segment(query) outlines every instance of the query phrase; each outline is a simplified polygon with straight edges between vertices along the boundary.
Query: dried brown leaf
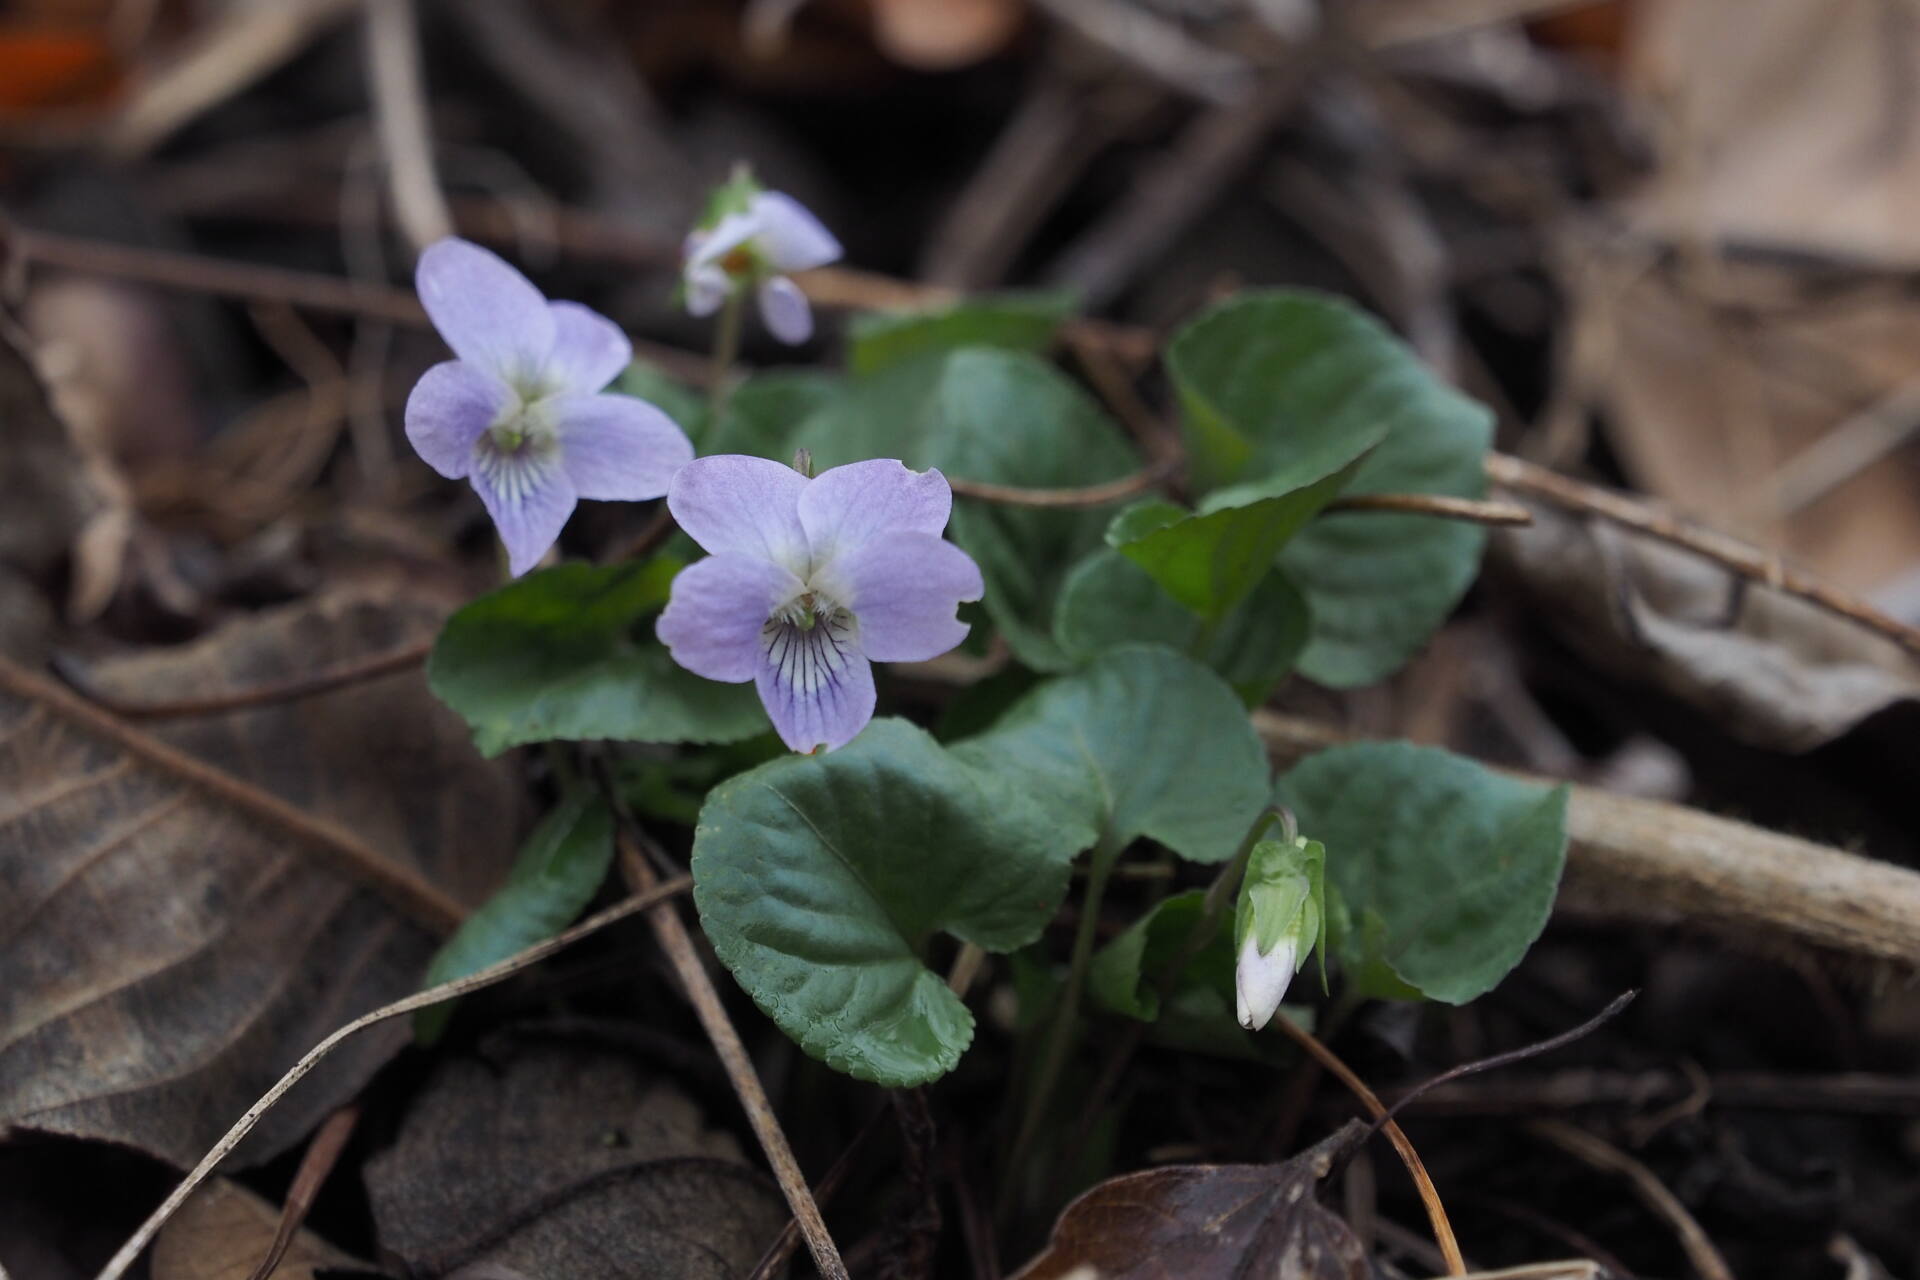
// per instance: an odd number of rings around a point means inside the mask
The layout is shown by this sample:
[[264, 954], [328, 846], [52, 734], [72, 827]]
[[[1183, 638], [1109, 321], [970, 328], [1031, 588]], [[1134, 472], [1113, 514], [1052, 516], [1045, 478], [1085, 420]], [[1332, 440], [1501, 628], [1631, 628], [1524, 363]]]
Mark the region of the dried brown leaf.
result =
[[1685, 551], [1632, 536], [1610, 526], [1581, 521], [1557, 509], [1535, 504], [1533, 527], [1497, 535], [1493, 545], [1496, 563], [1516, 574], [1542, 606], [1538, 613], [1583, 657], [1619, 677], [1650, 683], [1714, 716], [1734, 737], [1782, 750], [1809, 750], [1845, 732], [1867, 716], [1897, 703], [1920, 700], [1920, 666], [1894, 644], [1800, 600], [1753, 585], [1737, 597], [1735, 582], [1725, 570]]
[[[479, 760], [460, 721], [431, 698], [418, 671], [400, 674], [317, 698], [158, 726], [155, 737], [297, 808], [305, 826], [235, 802], [130, 740], [14, 670], [0, 681], [0, 1124], [119, 1142], [188, 1167], [306, 1050], [347, 1019], [415, 989], [437, 941], [392, 891], [353, 871], [312, 835], [318, 818], [453, 902], [477, 902], [505, 872], [519, 820], [519, 793], [509, 767]], [[345, 663], [419, 639], [437, 616], [424, 604], [357, 595], [328, 598], [238, 622], [187, 647], [112, 663], [93, 676], [108, 691], [131, 698], [185, 697], [274, 682]], [[347, 1043], [267, 1117], [238, 1153], [246, 1161], [281, 1152], [357, 1089], [406, 1038], [399, 1023]]]
[[[279, 1208], [239, 1184], [216, 1178], [205, 1185], [188, 1200], [155, 1240], [150, 1267], [151, 1280], [249, 1280], [274, 1243], [280, 1215]], [[274, 1273], [275, 1280], [314, 1280], [321, 1269], [372, 1269], [304, 1228], [297, 1232]]]
[[444, 1062], [413, 1106], [395, 1145], [368, 1164], [365, 1177], [382, 1244], [421, 1274], [437, 1276], [486, 1264], [540, 1276], [732, 1278], [746, 1275], [786, 1220], [785, 1208], [768, 1179], [742, 1163], [731, 1136], [707, 1130], [695, 1105], [670, 1082], [647, 1072], [622, 1053], [583, 1041], [523, 1041], [508, 1032], [488, 1041], [479, 1057]]
[[1109, 1179], [1078, 1198], [1062, 1213], [1046, 1250], [1019, 1272], [1013, 1280], [1063, 1280], [1094, 1275], [1103, 1280], [1234, 1280], [1249, 1276], [1283, 1277], [1287, 1280], [1362, 1280], [1369, 1274], [1365, 1250], [1343, 1221], [1318, 1203], [1314, 1192], [1337, 1158], [1353, 1148], [1366, 1130], [1359, 1122], [1350, 1122], [1322, 1142], [1284, 1162], [1268, 1165], [1197, 1165], [1160, 1168]]

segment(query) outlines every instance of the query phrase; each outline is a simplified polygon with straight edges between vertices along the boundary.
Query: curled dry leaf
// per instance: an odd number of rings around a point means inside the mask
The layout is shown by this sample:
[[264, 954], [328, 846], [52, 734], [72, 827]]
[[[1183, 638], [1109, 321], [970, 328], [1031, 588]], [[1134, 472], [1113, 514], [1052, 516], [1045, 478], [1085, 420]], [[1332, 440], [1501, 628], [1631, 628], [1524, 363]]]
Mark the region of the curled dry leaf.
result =
[[1061, 1214], [1046, 1250], [1018, 1273], [1013, 1280], [1056, 1280], [1093, 1276], [1106, 1280], [1226, 1280], [1248, 1276], [1280, 1276], [1305, 1280], [1362, 1280], [1370, 1274], [1364, 1248], [1343, 1221], [1318, 1203], [1314, 1192], [1335, 1161], [1353, 1149], [1366, 1133], [1364, 1125], [1352, 1120], [1317, 1145], [1283, 1162], [1269, 1165], [1191, 1165], [1160, 1168], [1109, 1179], [1078, 1198]]
[[368, 1164], [365, 1177], [383, 1249], [398, 1255], [419, 1275], [498, 1275], [501, 1268], [531, 1276], [674, 1277], [726, 1280], [746, 1275], [786, 1220], [785, 1206], [767, 1178], [744, 1164], [732, 1136], [707, 1130], [695, 1105], [670, 1082], [641, 1068], [626, 1055], [583, 1039], [522, 1039], [508, 1031], [486, 1041], [479, 1057], [445, 1061], [413, 1104], [396, 1144]]
[[[281, 1209], [246, 1188], [226, 1179], [213, 1179], [188, 1199], [155, 1240], [150, 1267], [151, 1280], [249, 1280], [268, 1253], [278, 1232]], [[373, 1268], [327, 1243], [311, 1230], [300, 1229], [273, 1274], [277, 1280], [316, 1280], [317, 1275], [339, 1269], [369, 1271]]]
[[[124, 733], [14, 666], [0, 667], [0, 1125], [114, 1141], [189, 1167], [293, 1061], [342, 1022], [416, 988], [437, 939], [393, 894], [321, 854], [308, 830], [226, 797]], [[342, 831], [457, 904], [477, 902], [505, 874], [519, 820], [519, 793], [507, 771], [474, 755], [462, 723], [434, 701], [414, 671], [315, 698], [156, 727], [154, 737]], [[436, 619], [425, 605], [351, 594], [239, 621], [186, 647], [103, 665], [91, 677], [108, 692], [128, 698], [187, 697], [270, 684], [417, 641]], [[241, 1160], [262, 1160], [284, 1149], [357, 1089], [406, 1038], [398, 1023], [347, 1043], [273, 1111], [239, 1151]]]
[[1920, 666], [1894, 644], [1802, 601], [1756, 586], [1745, 586], [1743, 599], [1726, 570], [1683, 551], [1536, 504], [1534, 527], [1497, 536], [1494, 561], [1517, 576], [1544, 606], [1539, 612], [1570, 646], [1596, 665], [1622, 678], [1648, 682], [1707, 712], [1736, 737], [1768, 748], [1811, 750], [1887, 706], [1920, 699]]

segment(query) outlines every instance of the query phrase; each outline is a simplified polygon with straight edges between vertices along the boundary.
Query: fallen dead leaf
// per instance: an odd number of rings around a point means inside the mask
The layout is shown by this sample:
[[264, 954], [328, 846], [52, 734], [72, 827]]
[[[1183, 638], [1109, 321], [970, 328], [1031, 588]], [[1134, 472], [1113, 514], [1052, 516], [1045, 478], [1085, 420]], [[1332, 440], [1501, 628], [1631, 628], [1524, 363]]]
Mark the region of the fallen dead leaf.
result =
[[[8, 1125], [121, 1143], [189, 1167], [293, 1061], [342, 1022], [415, 989], [438, 938], [384, 892], [325, 858], [309, 832], [228, 801], [161, 757], [141, 754], [17, 668], [0, 668], [0, 1132]], [[157, 725], [152, 735], [348, 833], [457, 902], [476, 903], [505, 874], [520, 818], [520, 792], [509, 766], [477, 758], [462, 724], [434, 700], [415, 671], [301, 701]], [[236, 622], [188, 646], [102, 665], [91, 676], [107, 692], [130, 698], [182, 697], [256, 686], [326, 669], [421, 638], [439, 615], [426, 603], [359, 594], [330, 597]], [[347, 1043], [265, 1118], [238, 1155], [256, 1161], [280, 1152], [356, 1091], [407, 1036], [398, 1022]]]
[[510, 1031], [489, 1038], [478, 1057], [443, 1062], [411, 1108], [395, 1145], [368, 1163], [365, 1178], [382, 1245], [422, 1275], [481, 1275], [500, 1267], [534, 1276], [659, 1277], [722, 1280], [745, 1276], [786, 1221], [785, 1206], [767, 1178], [743, 1163], [732, 1136], [706, 1129], [696, 1105], [668, 1080], [644, 1070], [624, 1053], [583, 1040], [524, 1040]]
[[1361, 1280], [1370, 1275], [1365, 1250], [1343, 1221], [1318, 1203], [1315, 1189], [1337, 1159], [1353, 1149], [1366, 1130], [1359, 1122], [1350, 1122], [1315, 1146], [1277, 1165], [1176, 1165], [1108, 1179], [1076, 1199], [1060, 1216], [1046, 1250], [1015, 1275], [1014, 1280], [1067, 1280], [1071, 1277], [1098, 1277], [1102, 1280], [1224, 1280], [1247, 1276], [1282, 1276], [1294, 1280]]
[[[280, 1208], [231, 1180], [213, 1179], [188, 1199], [155, 1240], [150, 1263], [151, 1280], [249, 1280], [272, 1246], [278, 1230]], [[372, 1270], [371, 1266], [330, 1245], [313, 1232], [302, 1227], [296, 1234], [274, 1273], [276, 1280], [318, 1280], [317, 1273], [327, 1269]]]
[[1533, 526], [1497, 534], [1492, 546], [1496, 564], [1512, 572], [1541, 603], [1538, 613], [1581, 656], [1618, 677], [1651, 683], [1709, 713], [1733, 736], [1779, 750], [1806, 751], [1844, 733], [1864, 718], [1893, 704], [1920, 699], [1920, 666], [1896, 645], [1800, 600], [1752, 584], [1736, 602], [1733, 580], [1724, 569], [1689, 553], [1570, 516], [1556, 508], [1535, 504]]

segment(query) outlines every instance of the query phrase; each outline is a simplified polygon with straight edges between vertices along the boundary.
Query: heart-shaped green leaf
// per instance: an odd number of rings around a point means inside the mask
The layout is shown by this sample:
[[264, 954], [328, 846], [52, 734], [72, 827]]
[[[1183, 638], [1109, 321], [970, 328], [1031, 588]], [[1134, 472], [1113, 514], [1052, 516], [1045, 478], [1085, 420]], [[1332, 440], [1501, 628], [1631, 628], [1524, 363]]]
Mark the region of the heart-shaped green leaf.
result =
[[1305, 759], [1280, 781], [1275, 795], [1326, 848], [1326, 873], [1356, 925], [1377, 916], [1371, 940], [1365, 927], [1347, 928], [1339, 942], [1347, 980], [1383, 960], [1395, 976], [1432, 999], [1461, 1004], [1487, 992], [1516, 964], [1545, 925], [1564, 862], [1566, 787], [1549, 789], [1508, 778], [1443, 750], [1402, 743], [1366, 743], [1334, 748]]
[[539, 741], [609, 739], [651, 742], [722, 742], [743, 739], [768, 726], [753, 687], [706, 681], [677, 666], [652, 633], [651, 616], [664, 606], [679, 562], [657, 556], [647, 562], [601, 567], [572, 563], [532, 573], [463, 607], [447, 622], [428, 661], [427, 674], [434, 693], [468, 720], [480, 751], [491, 756], [515, 745]]
[[941, 930], [994, 951], [1009, 951], [1036, 939], [1064, 895], [1071, 857], [1093, 840], [1093, 828], [1072, 810], [1050, 810], [990, 774], [970, 768], [904, 720], [881, 719], [839, 752], [779, 759], [725, 782], [710, 794], [696, 832], [692, 863], [700, 918], [717, 954], [756, 1003], [806, 1051], [846, 1074], [896, 1088], [926, 1083], [951, 1069], [972, 1037], [972, 1015], [921, 959], [929, 936]]
[[964, 347], [991, 347], [1034, 352], [1044, 350], [1073, 309], [1072, 295], [1064, 292], [1011, 292], [972, 297], [951, 306], [930, 311], [870, 313], [855, 318], [850, 326], [849, 364], [856, 374], [867, 374], [916, 356]]
[[[1126, 475], [1138, 465], [1120, 432], [1085, 394], [1044, 361], [1027, 354], [980, 347], [908, 359], [857, 381], [809, 420], [796, 439], [822, 468], [870, 457], [898, 457], [914, 468], [936, 467], [951, 478], [1030, 487], [1081, 487]], [[1099, 543], [1108, 517], [1102, 509], [1038, 508], [983, 503], [957, 498], [949, 535], [979, 563], [986, 585], [984, 608], [1022, 661], [1039, 669], [1058, 670], [1069, 664], [1052, 639], [1053, 603], [1069, 567]]]
[[1154, 645], [1112, 649], [1075, 673], [1049, 680], [1004, 714], [989, 732], [956, 745], [954, 755], [1029, 792], [1056, 813], [1077, 815], [1117, 848], [1143, 834], [1196, 862], [1217, 862], [1230, 857], [1267, 800], [1268, 760], [1239, 700], [1218, 677], [1180, 654]]
[[[1084, 559], [1068, 576], [1055, 612], [1055, 640], [1070, 659], [1083, 662], [1112, 647], [1149, 642], [1189, 652], [1200, 636], [1203, 623], [1174, 600], [1143, 569], [1119, 552], [1103, 548]], [[1283, 573], [1272, 569], [1212, 633], [1201, 656], [1206, 665], [1229, 682], [1247, 705], [1256, 707], [1292, 668], [1308, 638], [1309, 616], [1305, 599]]]
[[[421, 986], [428, 987], [470, 974], [556, 934], [573, 922], [594, 896], [605, 876], [614, 852], [612, 816], [604, 802], [585, 789], [567, 794], [524, 843], [504, 885], [473, 913], [435, 954]], [[425, 1044], [437, 1038], [452, 1014], [450, 1001], [421, 1010], [415, 1016], [416, 1035]]]

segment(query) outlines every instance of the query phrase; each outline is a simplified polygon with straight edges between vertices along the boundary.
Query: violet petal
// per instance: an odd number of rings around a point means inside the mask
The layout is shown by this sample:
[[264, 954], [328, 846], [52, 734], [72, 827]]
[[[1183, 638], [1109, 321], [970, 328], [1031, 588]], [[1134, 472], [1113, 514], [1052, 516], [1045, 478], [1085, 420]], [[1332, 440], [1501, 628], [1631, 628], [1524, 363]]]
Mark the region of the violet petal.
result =
[[528, 385], [539, 375], [555, 343], [555, 321], [544, 296], [525, 276], [492, 252], [464, 240], [448, 237], [428, 247], [421, 255], [416, 270], [416, 286], [421, 302], [443, 338], [460, 358], [514, 386]]
[[775, 271], [782, 273], [812, 269], [833, 262], [843, 255], [843, 247], [818, 218], [792, 197], [778, 191], [764, 191], [754, 197], [749, 210], [758, 222], [757, 243], [768, 265]]
[[792, 280], [784, 276], [771, 276], [761, 282], [756, 295], [760, 314], [769, 331], [780, 341], [789, 345], [798, 345], [807, 341], [814, 331], [810, 305], [805, 295]]
[[609, 394], [557, 396], [543, 403], [542, 409], [554, 426], [560, 441], [563, 465], [579, 497], [598, 500], [635, 501], [660, 497], [666, 493], [673, 474], [693, 459], [693, 446], [673, 420], [656, 406], [632, 396]]
[[576, 503], [576, 492], [555, 450], [540, 455], [533, 452], [501, 453], [484, 444], [475, 452], [471, 480], [496, 526], [508, 552], [510, 574], [516, 578], [533, 568], [554, 544]]
[[675, 474], [668, 490], [668, 507], [682, 529], [710, 554], [733, 552], [774, 561], [804, 578], [809, 560], [807, 541], [796, 508], [809, 482], [795, 470], [766, 459], [743, 455], [716, 455], [693, 460]]
[[774, 609], [802, 592], [803, 586], [791, 573], [770, 561], [740, 554], [724, 553], [710, 556], [681, 571], [673, 580], [670, 599], [656, 626], [656, 633], [679, 665], [707, 679], [736, 683], [754, 679], [761, 666], [765, 647], [762, 634]]
[[544, 380], [551, 392], [590, 394], [603, 390], [632, 360], [632, 345], [623, 331], [612, 321], [577, 302], [561, 301], [548, 304], [555, 324], [555, 340], [544, 370]]
[[825, 573], [816, 576], [816, 585], [857, 617], [860, 647], [869, 659], [881, 661], [924, 661], [949, 651], [965, 639], [970, 627], [956, 618], [957, 604], [982, 598], [982, 575], [973, 560], [961, 549], [930, 534], [897, 532], [866, 542], [835, 559]]
[[848, 622], [825, 619], [806, 629], [791, 624], [769, 628], [764, 636], [763, 655], [756, 677], [756, 688], [781, 740], [794, 751], [806, 753], [823, 746], [830, 751], [848, 743], [870, 722], [877, 700], [870, 664], [860, 651]]
[[936, 469], [916, 473], [896, 459], [872, 459], [828, 469], [809, 482], [798, 500], [798, 517], [816, 562], [822, 564], [874, 538], [900, 533], [918, 533], [939, 536], [951, 514], [952, 494], [945, 477]]
[[406, 435], [420, 457], [443, 476], [454, 479], [466, 477], [472, 465], [474, 447], [479, 438], [514, 400], [513, 392], [498, 379], [463, 361], [455, 360], [434, 365], [416, 383], [405, 406], [404, 420]]

